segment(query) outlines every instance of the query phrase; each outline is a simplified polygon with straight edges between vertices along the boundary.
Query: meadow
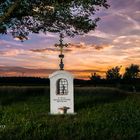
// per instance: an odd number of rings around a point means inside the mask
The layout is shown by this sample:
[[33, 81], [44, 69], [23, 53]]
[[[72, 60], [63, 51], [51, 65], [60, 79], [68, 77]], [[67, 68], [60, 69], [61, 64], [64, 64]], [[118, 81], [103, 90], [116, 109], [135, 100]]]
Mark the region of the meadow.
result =
[[1, 86], [0, 89], [0, 140], [73, 140], [124, 140], [140, 140], [140, 93], [132, 93], [121, 90], [115, 88], [95, 87], [75, 87], [75, 109], [76, 115], [49, 115], [49, 105], [50, 107], [49, 98], [49, 88], [42, 86], [33, 87], [19, 86]]

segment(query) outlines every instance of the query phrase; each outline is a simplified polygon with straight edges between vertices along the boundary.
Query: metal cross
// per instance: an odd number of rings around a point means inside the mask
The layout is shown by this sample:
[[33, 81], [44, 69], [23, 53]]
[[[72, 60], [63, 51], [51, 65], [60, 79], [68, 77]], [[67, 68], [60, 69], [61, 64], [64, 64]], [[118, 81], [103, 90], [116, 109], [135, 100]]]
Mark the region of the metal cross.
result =
[[60, 49], [60, 54], [62, 54], [63, 50], [64, 47], [68, 47], [68, 44], [63, 44], [63, 39], [64, 37], [62, 33], [60, 33], [60, 41], [59, 39], [60, 43], [61, 44], [55, 44], [55, 47], [59, 47]]
[[59, 67], [60, 65], [60, 70], [64, 70], [64, 65], [63, 60], [64, 56], [63, 53], [63, 49], [64, 47], [68, 47], [68, 44], [63, 44], [63, 39], [64, 37], [62, 33], [60, 33], [60, 41], [59, 39], [60, 43], [61, 44], [55, 44], [55, 47], [59, 47], [60, 48], [60, 52], [59, 59], [60, 57], [60, 62]]

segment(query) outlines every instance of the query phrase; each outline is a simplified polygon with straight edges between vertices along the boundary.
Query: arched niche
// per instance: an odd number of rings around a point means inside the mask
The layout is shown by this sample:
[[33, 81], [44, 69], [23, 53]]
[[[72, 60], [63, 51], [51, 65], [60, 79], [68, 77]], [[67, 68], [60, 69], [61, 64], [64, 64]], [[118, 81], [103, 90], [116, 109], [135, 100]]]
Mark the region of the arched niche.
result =
[[56, 90], [56, 94], [59, 95], [67, 95], [68, 93], [68, 83], [67, 79], [61, 78], [57, 80], [56, 86], [57, 86]]

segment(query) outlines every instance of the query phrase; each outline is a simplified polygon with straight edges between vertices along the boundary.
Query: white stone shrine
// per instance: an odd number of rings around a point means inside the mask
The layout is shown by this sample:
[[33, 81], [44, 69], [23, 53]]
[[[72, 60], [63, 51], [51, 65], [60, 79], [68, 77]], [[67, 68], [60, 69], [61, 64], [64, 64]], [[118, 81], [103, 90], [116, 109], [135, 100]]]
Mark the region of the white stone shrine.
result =
[[60, 52], [61, 52], [59, 56], [60, 60], [60, 70], [59, 70], [55, 72], [50, 75], [49, 74], [50, 84], [50, 114], [74, 114], [74, 97], [73, 80], [73, 75], [72, 75], [68, 72], [63, 70], [64, 66], [63, 61], [64, 55], [62, 54], [63, 48], [68, 46], [67, 44], [63, 44], [63, 42], [62, 38], [63, 38], [62, 34], [60, 34], [60, 44], [57, 44], [54, 46], [58, 47], [56, 46], [60, 47]]
[[49, 76], [50, 80], [50, 113], [53, 114], [63, 114], [65, 113], [70, 114], [74, 113], [74, 109], [73, 92], [73, 77], [69, 72], [65, 71], [57, 71], [55, 72]]

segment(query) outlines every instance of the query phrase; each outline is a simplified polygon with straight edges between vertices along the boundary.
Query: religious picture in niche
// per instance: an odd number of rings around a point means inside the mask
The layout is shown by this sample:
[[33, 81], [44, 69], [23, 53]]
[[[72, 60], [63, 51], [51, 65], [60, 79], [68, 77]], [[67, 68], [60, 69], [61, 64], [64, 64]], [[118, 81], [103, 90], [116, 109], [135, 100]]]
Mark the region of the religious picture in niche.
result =
[[67, 80], [62, 78], [63, 79], [59, 79], [57, 82], [57, 95], [67, 95], [68, 93], [68, 81]]

